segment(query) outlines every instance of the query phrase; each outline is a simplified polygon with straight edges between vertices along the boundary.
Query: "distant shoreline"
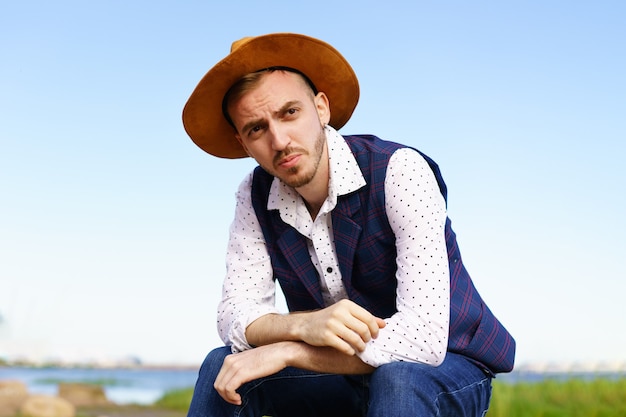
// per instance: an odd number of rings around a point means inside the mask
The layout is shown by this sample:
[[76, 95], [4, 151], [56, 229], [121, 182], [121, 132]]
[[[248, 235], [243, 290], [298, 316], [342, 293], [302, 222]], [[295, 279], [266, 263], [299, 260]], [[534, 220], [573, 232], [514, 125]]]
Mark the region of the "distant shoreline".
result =
[[123, 365], [82, 364], [57, 364], [53, 363], [39, 364], [15, 363], [0, 363], [0, 369], [6, 368], [13, 369], [85, 369], [108, 370], [130, 370], [135, 369], [139, 370], [172, 371], [191, 371], [200, 369], [200, 364], [196, 365], [160, 364]]

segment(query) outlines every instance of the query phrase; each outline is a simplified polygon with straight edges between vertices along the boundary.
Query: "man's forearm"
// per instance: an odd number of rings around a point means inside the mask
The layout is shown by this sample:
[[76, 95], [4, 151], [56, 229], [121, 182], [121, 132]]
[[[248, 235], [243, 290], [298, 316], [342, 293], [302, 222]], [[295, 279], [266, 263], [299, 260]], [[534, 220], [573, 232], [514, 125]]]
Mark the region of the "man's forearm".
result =
[[[359, 357], [355, 355], [347, 355], [332, 348], [312, 346], [302, 342], [284, 342], [284, 349], [286, 353], [288, 366], [290, 366], [320, 373], [347, 374], [368, 374], [373, 372], [375, 368], [361, 361]], [[283, 343], [276, 344], [282, 348]]]
[[304, 319], [301, 315], [305, 313], [293, 313], [291, 314], [270, 314], [262, 316], [251, 323], [246, 329], [246, 338], [249, 344], [253, 346], [262, 346], [283, 341], [301, 341], [294, 329], [299, 326], [299, 320]]

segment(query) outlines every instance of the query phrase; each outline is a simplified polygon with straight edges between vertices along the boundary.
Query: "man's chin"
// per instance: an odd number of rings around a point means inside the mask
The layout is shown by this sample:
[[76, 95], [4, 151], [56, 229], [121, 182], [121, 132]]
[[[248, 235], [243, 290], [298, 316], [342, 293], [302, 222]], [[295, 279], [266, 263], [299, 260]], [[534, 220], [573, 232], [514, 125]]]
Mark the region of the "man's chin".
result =
[[294, 173], [296, 174], [288, 174], [284, 176], [279, 178], [281, 181], [293, 188], [299, 188], [304, 186], [308, 184], [312, 181], [313, 177], [309, 175], [305, 175]]

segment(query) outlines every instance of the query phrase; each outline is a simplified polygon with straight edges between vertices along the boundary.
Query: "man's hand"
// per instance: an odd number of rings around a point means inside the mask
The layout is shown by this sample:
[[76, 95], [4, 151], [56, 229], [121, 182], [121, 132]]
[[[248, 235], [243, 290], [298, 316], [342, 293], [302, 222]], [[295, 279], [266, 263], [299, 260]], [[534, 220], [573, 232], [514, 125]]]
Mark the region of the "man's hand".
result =
[[214, 387], [224, 400], [235, 405], [241, 405], [241, 397], [236, 391], [240, 386], [249, 381], [276, 373], [283, 369], [287, 366], [287, 353], [286, 348], [290, 342], [284, 342], [259, 347], [235, 354], [228, 355], [225, 359], [221, 369], [214, 383]]
[[324, 309], [307, 313], [302, 313], [306, 318], [300, 325], [298, 330], [300, 338], [306, 343], [313, 346], [326, 346], [331, 347], [347, 355], [351, 356], [364, 350], [367, 342], [378, 336], [379, 329], [385, 326], [384, 320], [374, 316], [366, 310], [350, 300], [342, 300]]

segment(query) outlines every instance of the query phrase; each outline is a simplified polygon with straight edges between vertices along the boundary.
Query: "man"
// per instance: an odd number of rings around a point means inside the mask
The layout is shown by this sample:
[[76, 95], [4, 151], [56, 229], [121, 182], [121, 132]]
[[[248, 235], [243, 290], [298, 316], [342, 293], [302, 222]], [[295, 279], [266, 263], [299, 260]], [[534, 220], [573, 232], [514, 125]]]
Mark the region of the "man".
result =
[[[182, 113], [186, 131], [199, 147], [213, 155], [226, 158], [253, 157], [260, 165], [241, 183], [227, 251], [227, 271], [218, 312], [218, 331], [227, 346], [210, 352], [202, 366], [188, 416], [206, 416], [483, 416], [488, 407], [493, 375], [513, 368], [515, 341], [481, 300], [463, 264], [446, 211], [446, 188], [436, 163], [415, 149], [369, 136], [342, 136], [336, 131], [347, 122], [358, 102], [359, 86], [351, 66], [333, 47], [317, 39], [295, 34], [273, 34], [235, 41], [229, 55], [213, 67], [194, 90]], [[276, 280], [280, 283], [291, 313], [281, 315], [274, 306]]]

